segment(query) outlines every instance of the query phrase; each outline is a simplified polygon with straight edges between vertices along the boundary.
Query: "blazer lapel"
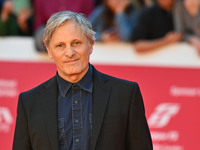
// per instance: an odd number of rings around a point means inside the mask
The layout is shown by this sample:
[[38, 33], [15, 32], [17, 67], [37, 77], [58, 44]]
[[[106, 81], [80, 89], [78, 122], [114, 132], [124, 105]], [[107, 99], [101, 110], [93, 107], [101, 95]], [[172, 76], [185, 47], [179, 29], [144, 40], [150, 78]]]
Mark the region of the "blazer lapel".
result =
[[54, 77], [47, 82], [43, 91], [41, 91], [41, 98], [40, 96], [41, 102], [45, 125], [47, 130], [48, 136], [51, 146], [53, 150], [58, 150], [58, 140], [57, 123], [57, 81], [56, 77]]
[[106, 82], [105, 78], [102, 77], [102, 74], [93, 68], [94, 72], [94, 79], [93, 96], [93, 118], [92, 135], [92, 150], [94, 150], [98, 139], [99, 134], [104, 117], [105, 112], [109, 96], [110, 91], [110, 87]]

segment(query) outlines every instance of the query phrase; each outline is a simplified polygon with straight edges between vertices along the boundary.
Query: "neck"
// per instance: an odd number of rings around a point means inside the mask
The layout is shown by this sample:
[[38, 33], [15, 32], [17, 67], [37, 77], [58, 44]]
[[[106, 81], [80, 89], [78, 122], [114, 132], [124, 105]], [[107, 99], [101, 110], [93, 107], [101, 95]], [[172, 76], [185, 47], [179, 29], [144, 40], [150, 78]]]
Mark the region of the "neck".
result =
[[76, 83], [80, 81], [84, 76], [87, 72], [89, 68], [89, 65], [88, 68], [87, 68], [81, 72], [79, 73], [70, 74], [66, 74], [62, 72], [61, 73], [58, 69], [58, 72], [59, 76], [63, 78], [65, 80], [72, 83]]
[[85, 74], [83, 76], [75, 75], [70, 75], [69, 77], [65, 77], [64, 79], [69, 82], [73, 83], [77, 83], [78, 82], [82, 79]]

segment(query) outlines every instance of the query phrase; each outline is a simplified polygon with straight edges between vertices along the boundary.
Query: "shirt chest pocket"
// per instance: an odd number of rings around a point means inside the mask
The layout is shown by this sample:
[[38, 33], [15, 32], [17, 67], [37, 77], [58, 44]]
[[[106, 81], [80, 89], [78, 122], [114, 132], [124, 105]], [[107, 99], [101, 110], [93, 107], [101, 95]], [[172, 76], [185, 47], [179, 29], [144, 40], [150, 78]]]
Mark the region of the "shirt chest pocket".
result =
[[58, 118], [57, 122], [58, 120], [57, 125], [58, 123], [58, 133], [59, 143], [61, 144], [65, 144], [66, 140], [65, 129], [65, 122], [64, 118]]

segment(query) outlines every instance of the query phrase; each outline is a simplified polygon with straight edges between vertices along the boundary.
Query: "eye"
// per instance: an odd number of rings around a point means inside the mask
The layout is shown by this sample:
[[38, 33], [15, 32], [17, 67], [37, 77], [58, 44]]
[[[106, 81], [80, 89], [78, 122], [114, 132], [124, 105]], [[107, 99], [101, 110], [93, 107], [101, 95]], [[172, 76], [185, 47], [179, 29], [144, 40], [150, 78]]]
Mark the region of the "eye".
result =
[[55, 47], [63, 47], [63, 44], [59, 44]]
[[74, 41], [72, 44], [72, 46], [77, 46], [81, 44], [82, 43], [78, 41]]
[[80, 42], [75, 42], [76, 45], [80, 44]]

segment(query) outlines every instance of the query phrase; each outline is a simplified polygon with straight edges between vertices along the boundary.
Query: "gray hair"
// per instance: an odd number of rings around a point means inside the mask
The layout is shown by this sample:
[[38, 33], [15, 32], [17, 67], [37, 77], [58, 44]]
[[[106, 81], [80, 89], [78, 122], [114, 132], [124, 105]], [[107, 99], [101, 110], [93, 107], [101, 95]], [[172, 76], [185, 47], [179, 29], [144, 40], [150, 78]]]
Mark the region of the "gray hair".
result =
[[44, 31], [43, 38], [43, 42], [44, 42], [46, 46], [48, 46], [50, 41], [52, 37], [52, 36], [56, 30], [58, 28], [63, 25], [69, 20], [71, 20], [76, 24], [80, 26], [82, 30], [84, 35], [94, 44], [95, 38], [95, 33], [92, 29], [92, 25], [91, 24], [83, 14], [73, 12], [69, 11], [62, 11], [57, 13], [56, 13], [51, 16], [48, 20]]

